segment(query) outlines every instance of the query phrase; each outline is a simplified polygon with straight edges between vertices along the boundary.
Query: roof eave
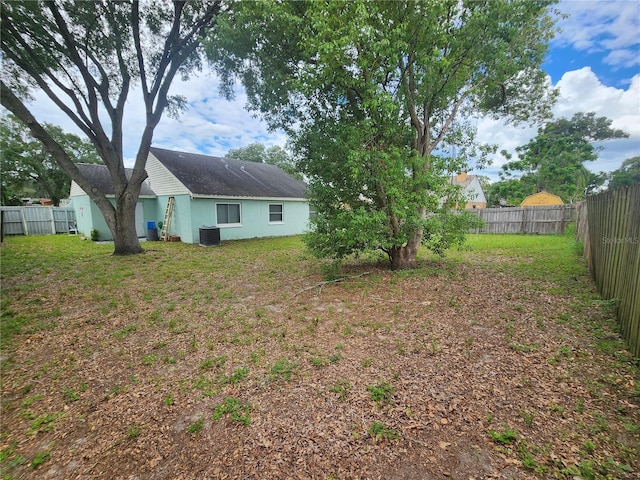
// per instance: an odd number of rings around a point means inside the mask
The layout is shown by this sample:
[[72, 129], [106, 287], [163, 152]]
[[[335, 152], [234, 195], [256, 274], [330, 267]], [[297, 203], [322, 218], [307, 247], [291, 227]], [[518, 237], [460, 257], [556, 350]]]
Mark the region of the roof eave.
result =
[[[138, 199], [155, 199], [158, 197], [155, 195], [140, 195], [139, 194]], [[105, 197], [111, 199], [115, 199], [115, 194], [106, 194]]]
[[194, 199], [218, 199], [241, 200], [255, 200], [266, 201], [264, 200], [273, 201], [287, 201], [304, 202], [308, 202], [309, 200], [305, 198], [299, 197], [274, 197], [252, 196], [240, 196], [222, 195], [200, 194], [193, 194], [190, 196]]

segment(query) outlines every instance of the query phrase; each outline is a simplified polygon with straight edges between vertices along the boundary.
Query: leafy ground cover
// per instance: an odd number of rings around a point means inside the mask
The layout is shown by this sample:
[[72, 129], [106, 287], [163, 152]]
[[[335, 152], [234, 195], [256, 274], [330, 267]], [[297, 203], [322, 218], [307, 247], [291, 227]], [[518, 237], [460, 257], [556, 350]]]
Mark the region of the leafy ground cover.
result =
[[0, 466], [3, 478], [131, 478], [162, 479], [239, 478], [532, 479], [536, 478], [631, 479], [640, 474], [640, 378], [638, 366], [617, 336], [612, 304], [598, 298], [571, 236], [471, 236], [466, 247], [442, 259], [422, 256], [418, 270], [392, 272], [372, 257], [336, 265], [309, 257], [299, 237], [228, 242], [214, 249], [176, 243], [146, 243], [144, 255], [120, 258], [110, 256], [113, 247], [65, 236], [7, 238], [2, 246], [2, 354]]

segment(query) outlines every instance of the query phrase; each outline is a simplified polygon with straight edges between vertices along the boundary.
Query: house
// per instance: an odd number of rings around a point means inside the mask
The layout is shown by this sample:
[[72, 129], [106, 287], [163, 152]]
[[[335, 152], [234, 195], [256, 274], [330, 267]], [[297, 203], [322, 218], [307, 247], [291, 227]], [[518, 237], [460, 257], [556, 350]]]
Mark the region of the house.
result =
[[527, 196], [520, 205], [522, 207], [540, 206], [559, 205], [563, 205], [564, 203], [560, 197], [556, 195], [543, 191], [538, 193]]
[[[145, 236], [147, 223], [154, 222], [159, 226], [164, 218], [169, 198], [174, 197], [169, 234], [187, 243], [200, 243], [200, 228], [219, 227], [220, 240], [292, 235], [303, 233], [308, 227], [309, 205], [306, 195], [306, 184], [272, 165], [175, 151], [151, 147], [146, 167], [148, 177], [140, 197], [140, 222], [136, 213], [136, 225], [140, 224], [139, 236]], [[99, 211], [77, 185], [72, 185], [72, 199], [78, 220], [78, 231], [87, 234], [94, 228], [100, 230], [100, 238], [112, 238], [97, 227], [105, 224]], [[96, 166], [103, 169], [109, 185], [95, 183], [101, 189], [110, 187], [110, 180], [105, 166]], [[90, 172], [97, 178], [97, 172]], [[86, 222], [81, 223], [81, 215]]]
[[455, 185], [460, 185], [463, 189], [463, 194], [467, 201], [465, 208], [468, 209], [475, 209], [486, 208], [487, 204], [485, 196], [477, 175], [470, 175], [466, 172], [462, 172], [452, 177], [451, 183]]
[[[81, 188], [77, 183], [72, 181], [70, 192], [70, 202], [75, 211], [77, 232], [89, 236], [92, 230], [97, 230], [99, 240], [112, 240], [112, 235], [99, 208]], [[146, 221], [154, 219], [157, 211], [157, 199], [155, 194], [151, 189], [148, 182], [143, 182], [135, 213], [136, 230], [139, 237], [144, 237], [146, 233]], [[86, 164], [80, 163], [76, 165], [81, 173], [109, 198], [115, 206], [115, 198], [113, 185], [107, 166], [98, 164]], [[133, 169], [126, 169], [125, 174], [130, 177]]]
[[273, 165], [261, 163], [187, 153], [157, 148], [151, 148], [146, 167], [150, 184], [158, 199], [157, 219], [162, 220], [169, 197], [174, 197], [174, 210], [169, 235], [179, 236], [184, 243], [199, 243], [199, 228], [215, 226], [220, 227], [220, 240], [292, 235], [303, 233], [308, 227], [309, 205], [306, 195], [306, 184]]

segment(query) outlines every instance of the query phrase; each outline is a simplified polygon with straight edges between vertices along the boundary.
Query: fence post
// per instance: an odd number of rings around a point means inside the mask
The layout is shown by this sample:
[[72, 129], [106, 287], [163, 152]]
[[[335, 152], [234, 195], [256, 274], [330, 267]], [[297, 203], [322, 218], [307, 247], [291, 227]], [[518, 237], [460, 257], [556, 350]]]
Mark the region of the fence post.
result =
[[54, 207], [52, 206], [48, 206], [51, 218], [51, 222], [52, 234], [56, 235], [56, 227], [55, 222]]
[[24, 235], [27, 236], [29, 235], [28, 223], [27, 222], [25, 214], [25, 208], [23, 207], [20, 211], [21, 218], [22, 220]]

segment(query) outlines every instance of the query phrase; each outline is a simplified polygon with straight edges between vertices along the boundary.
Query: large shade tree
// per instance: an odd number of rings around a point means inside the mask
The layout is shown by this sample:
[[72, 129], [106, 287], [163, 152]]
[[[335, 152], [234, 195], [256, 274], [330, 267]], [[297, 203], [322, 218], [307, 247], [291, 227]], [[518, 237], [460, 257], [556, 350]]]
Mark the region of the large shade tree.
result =
[[540, 129], [535, 137], [526, 144], [516, 148], [519, 158], [503, 164], [503, 179], [520, 174], [519, 182], [525, 195], [545, 191], [559, 196], [567, 203], [578, 201], [591, 191], [601, 186], [606, 180], [606, 175], [593, 173], [586, 168], [585, 163], [596, 160], [603, 147], [594, 144], [612, 139], [629, 137], [628, 133], [611, 127], [613, 121], [605, 117], [597, 117], [594, 112], [578, 112], [570, 118], [560, 118], [549, 122]]
[[[22, 204], [19, 198], [27, 196], [49, 197], [55, 205], [59, 205], [60, 200], [69, 196], [70, 179], [46, 150], [42, 142], [36, 140], [18, 119], [11, 114], [0, 116], [0, 170], [2, 174], [0, 179], [1, 197], [3, 205], [13, 204], [18, 205]], [[102, 163], [94, 147], [88, 140], [84, 140], [78, 136], [64, 131], [58, 126], [47, 124], [42, 124], [52, 137], [67, 153], [74, 163]]]
[[464, 231], [464, 216], [449, 214], [453, 204], [464, 204], [449, 180], [451, 174], [465, 169], [468, 158], [481, 159], [486, 151], [477, 148], [471, 115], [483, 113], [515, 122], [546, 119], [555, 96], [540, 68], [554, 29], [550, 1], [407, 1], [385, 2], [360, 0], [327, 2], [299, 1], [239, 3], [209, 42], [208, 51], [231, 93], [234, 79], [239, 78], [246, 88], [250, 107], [263, 115], [272, 127], [285, 129], [292, 137], [300, 167], [309, 181], [311, 200], [317, 210], [307, 244], [319, 255], [336, 257], [382, 248], [394, 269], [414, 266], [419, 245], [426, 243], [438, 252]]
[[[177, 111], [185, 102], [184, 98], [170, 96], [169, 89], [176, 75], [186, 76], [200, 65], [200, 46], [203, 35], [213, 24], [221, 8], [221, 1], [200, 0], [167, 2], [158, 0], [116, 2], [107, 0], [84, 2], [69, 0], [1, 2], [1, 17], [2, 79], [0, 83], [0, 102], [28, 127], [34, 137], [40, 140], [65, 173], [81, 187], [99, 207], [114, 238], [114, 254], [132, 254], [142, 252], [135, 229], [135, 207], [142, 183], [146, 177], [145, 166], [155, 127], [167, 109]], [[36, 89], [46, 94], [89, 140], [108, 169], [114, 187], [115, 197], [114, 204], [87, 178], [81, 174], [67, 151], [55, 139], [50, 130], [35, 118], [29, 107], [29, 93]], [[123, 145], [124, 112], [132, 89], [143, 98], [144, 117], [132, 173], [127, 175], [124, 164]]]

